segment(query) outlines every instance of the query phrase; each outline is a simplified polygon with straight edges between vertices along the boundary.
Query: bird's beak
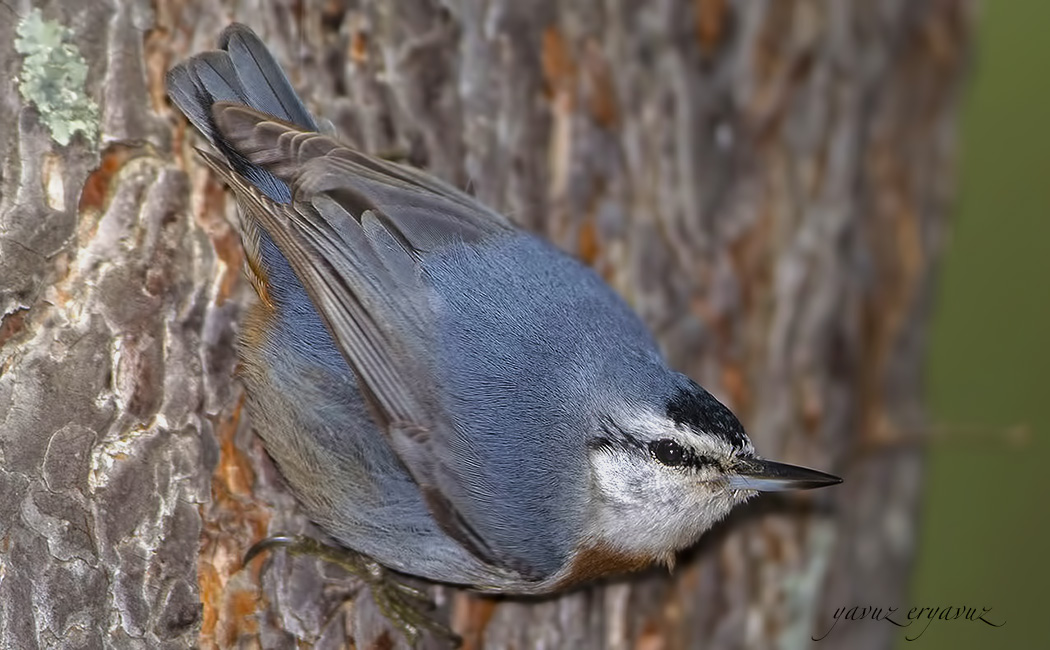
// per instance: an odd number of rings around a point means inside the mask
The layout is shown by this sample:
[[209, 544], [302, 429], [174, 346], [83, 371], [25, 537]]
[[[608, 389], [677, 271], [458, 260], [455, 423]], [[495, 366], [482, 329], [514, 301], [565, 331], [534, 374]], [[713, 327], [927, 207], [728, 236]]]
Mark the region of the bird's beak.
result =
[[730, 488], [763, 491], [769, 492], [818, 488], [842, 483], [842, 479], [833, 475], [807, 468], [756, 458], [740, 459], [732, 474], [727, 477]]

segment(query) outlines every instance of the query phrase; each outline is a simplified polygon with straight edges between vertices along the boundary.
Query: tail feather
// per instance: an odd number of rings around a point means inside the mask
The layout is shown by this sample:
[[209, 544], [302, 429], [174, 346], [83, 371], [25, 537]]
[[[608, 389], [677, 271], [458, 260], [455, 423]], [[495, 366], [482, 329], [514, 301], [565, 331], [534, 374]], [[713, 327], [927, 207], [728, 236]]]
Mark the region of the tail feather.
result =
[[201, 53], [175, 66], [167, 75], [168, 94], [174, 103], [190, 121], [228, 161], [230, 166], [273, 200], [287, 204], [291, 198], [287, 185], [262, 168], [251, 163], [226, 142], [216, 127], [212, 114], [212, 106], [217, 102], [230, 102], [242, 104], [308, 130], [317, 131], [318, 126], [292, 87], [285, 74], [266, 47], [248, 27], [234, 23], [224, 30], [219, 41], [220, 50]]
[[284, 73], [266, 47], [252, 31], [244, 25], [234, 24], [225, 29], [220, 39], [220, 48], [228, 51], [230, 59], [246, 91], [246, 104], [250, 107], [297, 125], [305, 130], [318, 131], [318, 126], [290, 84]]

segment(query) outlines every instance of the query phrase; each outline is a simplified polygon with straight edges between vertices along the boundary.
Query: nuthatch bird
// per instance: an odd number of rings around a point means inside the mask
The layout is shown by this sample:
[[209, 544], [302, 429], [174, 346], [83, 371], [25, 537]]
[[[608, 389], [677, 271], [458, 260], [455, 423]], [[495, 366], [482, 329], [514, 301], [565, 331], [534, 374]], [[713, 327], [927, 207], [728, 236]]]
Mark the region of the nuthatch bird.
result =
[[323, 134], [264, 45], [250, 29], [236, 23], [223, 31], [219, 51], [200, 53], [169, 71], [169, 97], [216, 150], [201, 154], [239, 199], [248, 273], [260, 299], [247, 318], [239, 348], [253, 425], [309, 515], [339, 543], [399, 572], [491, 592], [536, 595], [671, 559], [736, 506], [760, 491], [815, 488], [841, 482], [837, 476], [759, 458], [738, 419], [699, 384], [669, 368], [642, 321], [593, 271], [459, 190], [419, 170], [377, 159]]

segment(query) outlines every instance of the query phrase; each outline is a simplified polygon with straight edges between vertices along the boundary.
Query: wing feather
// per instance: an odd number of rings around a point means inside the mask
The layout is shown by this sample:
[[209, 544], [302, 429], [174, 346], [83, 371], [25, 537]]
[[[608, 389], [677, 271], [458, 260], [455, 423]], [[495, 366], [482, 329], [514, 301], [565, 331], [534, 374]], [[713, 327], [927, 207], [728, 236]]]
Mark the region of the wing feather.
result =
[[172, 69], [167, 84], [173, 101], [221, 154], [200, 153], [238, 196], [248, 229], [248, 244], [265, 233], [279, 249], [320, 314], [342, 355], [359, 379], [358, 385], [394, 450], [416, 480], [431, 511], [446, 532], [483, 560], [499, 565], [498, 557], [454, 503], [463, 494], [450, 463], [442, 462], [453, 430], [436, 391], [431, 351], [435, 316], [419, 265], [425, 254], [445, 247], [514, 233], [512, 224], [456, 188], [415, 169], [368, 156], [317, 132], [317, 125], [262, 42], [246, 26], [233, 25], [222, 34], [219, 51], [200, 54]]
[[437, 395], [428, 346], [433, 343], [434, 314], [419, 266], [424, 253], [443, 247], [513, 233], [511, 224], [458, 190], [414, 170], [369, 157], [328, 138], [237, 104], [217, 103], [212, 117], [224, 140], [253, 165], [265, 170], [291, 187], [291, 203], [276, 203], [250, 183], [227, 171], [223, 176], [242, 198], [242, 203], [274, 240], [302, 282], [351, 368], [398, 456], [413, 475], [436, 520], [453, 537], [481, 559], [499, 565], [498, 557], [455, 505], [457, 477], [442, 457], [453, 429]]

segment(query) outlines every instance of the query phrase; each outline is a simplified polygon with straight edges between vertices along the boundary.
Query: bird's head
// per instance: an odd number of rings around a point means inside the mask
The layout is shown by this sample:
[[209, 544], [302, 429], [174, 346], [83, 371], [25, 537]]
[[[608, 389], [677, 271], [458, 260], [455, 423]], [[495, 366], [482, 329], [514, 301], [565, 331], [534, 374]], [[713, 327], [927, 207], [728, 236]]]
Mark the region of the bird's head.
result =
[[669, 561], [676, 551], [691, 544], [734, 507], [760, 492], [815, 488], [840, 483], [840, 478], [818, 471], [759, 458], [737, 417], [697, 383], [676, 373], [671, 387], [654, 399], [627, 399], [607, 406], [588, 442], [592, 502], [586, 536], [592, 545]]

